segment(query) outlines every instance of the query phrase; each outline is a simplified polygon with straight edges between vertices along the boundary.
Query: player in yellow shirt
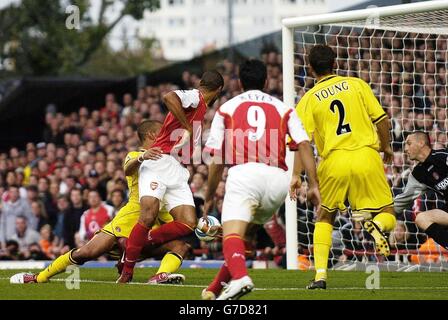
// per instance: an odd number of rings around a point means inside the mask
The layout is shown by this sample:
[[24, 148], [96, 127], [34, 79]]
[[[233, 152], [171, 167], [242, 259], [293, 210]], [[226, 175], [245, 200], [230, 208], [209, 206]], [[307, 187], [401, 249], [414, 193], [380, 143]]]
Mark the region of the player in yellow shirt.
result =
[[314, 254], [316, 274], [315, 279], [306, 288], [311, 289], [326, 289], [328, 257], [332, 242], [333, 225], [337, 211], [346, 211], [346, 199], [350, 204], [353, 219], [362, 222], [364, 227], [374, 238], [377, 251], [387, 257], [391, 253], [385, 233], [393, 230], [397, 221], [394, 215], [392, 194], [385, 176], [383, 163], [379, 152], [384, 152], [384, 163], [392, 162], [393, 152], [390, 145], [389, 119], [367, 83], [357, 78], [339, 76], [333, 73], [336, 55], [329, 46], [317, 45], [311, 49], [309, 56], [310, 67], [317, 80], [316, 85], [304, 95], [298, 104], [296, 109], [308, 134], [314, 141], [319, 154], [322, 159], [318, 167], [318, 177], [322, 200], [322, 204], [317, 216], [314, 233]]
[[[69, 265], [81, 265], [88, 261], [96, 259], [106, 253], [111, 253], [112, 256], [119, 257], [120, 251], [125, 247], [124, 240], [128, 238], [133, 226], [137, 223], [140, 212], [138, 189], [138, 170], [141, 163], [148, 159], [159, 159], [161, 152], [157, 149], [150, 149], [162, 125], [159, 121], [144, 120], [139, 126], [137, 132], [142, 147], [140, 151], [129, 152], [125, 160], [123, 167], [127, 179], [129, 191], [129, 201], [117, 214], [112, 221], [102, 229], [85, 245], [78, 249], [74, 249], [56, 259], [44, 270], [38, 274], [22, 273], [14, 275], [10, 281], [17, 283], [44, 283], [54, 276], [65, 271]], [[175, 240], [155, 248], [145, 248], [143, 256], [161, 256], [165, 254], [156, 275], [149, 279], [148, 283], [152, 284], [175, 283], [183, 283], [185, 277], [180, 274], [174, 274], [180, 267], [189, 247], [184, 241]], [[174, 219], [166, 210], [162, 209], [153, 228], [158, 228], [161, 224], [170, 222]]]

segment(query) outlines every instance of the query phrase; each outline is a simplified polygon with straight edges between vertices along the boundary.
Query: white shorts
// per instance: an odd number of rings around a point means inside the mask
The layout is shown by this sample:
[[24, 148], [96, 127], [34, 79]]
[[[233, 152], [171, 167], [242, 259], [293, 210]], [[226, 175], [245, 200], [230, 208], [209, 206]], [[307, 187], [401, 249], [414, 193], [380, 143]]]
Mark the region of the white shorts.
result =
[[277, 167], [274, 167], [259, 163], [248, 163], [235, 166], [229, 169], [222, 211], [222, 222], [233, 220], [240, 220], [257, 224], [263, 224], [268, 221], [284, 202], [288, 193], [289, 187], [289, 179], [286, 171]]
[[155, 197], [160, 200], [161, 204], [164, 204], [167, 210], [170, 211], [174, 208], [183, 205], [195, 206], [192, 193], [188, 183], [190, 175], [189, 171], [179, 163], [176, 159], [169, 155], [162, 155], [162, 158], [157, 160], [147, 160], [142, 163], [139, 170], [139, 198], [147, 196]]

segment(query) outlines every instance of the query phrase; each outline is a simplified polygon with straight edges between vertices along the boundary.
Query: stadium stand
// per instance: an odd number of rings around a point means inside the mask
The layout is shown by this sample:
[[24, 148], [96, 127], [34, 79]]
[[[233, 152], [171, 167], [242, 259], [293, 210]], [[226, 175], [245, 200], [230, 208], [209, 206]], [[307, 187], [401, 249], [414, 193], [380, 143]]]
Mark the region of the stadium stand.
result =
[[[166, 111], [161, 100], [163, 94], [178, 88], [186, 89], [198, 86], [199, 77], [196, 72], [184, 71], [180, 82], [148, 85], [139, 89], [135, 97], [129, 93], [118, 96], [112, 91], [105, 96], [104, 106], [98, 110], [90, 110], [80, 105], [77, 111], [66, 114], [50, 109], [45, 116], [45, 128], [41, 133], [41, 143], [28, 143], [24, 149], [13, 147], [0, 155], [0, 187], [1, 203], [0, 226], [1, 260], [40, 259], [51, 259], [83, 243], [78, 234], [80, 215], [88, 208], [87, 191], [92, 188], [98, 190], [104, 202], [116, 209], [121, 205], [111, 195], [118, 190], [126, 194], [126, 185], [121, 165], [128, 150], [136, 149], [138, 144], [134, 128], [145, 118], [163, 121]], [[389, 92], [382, 87], [383, 105], [393, 122], [395, 165], [387, 172], [390, 185], [395, 193], [400, 193], [412, 164], [404, 161], [402, 146], [403, 130], [425, 129], [432, 132], [432, 142], [435, 147], [445, 146], [448, 124], [446, 110], [446, 69], [447, 56], [431, 56], [434, 61], [425, 63], [414, 63], [416, 70], [407, 74], [408, 89], [418, 92], [414, 98], [397, 99], [395, 90], [406, 90], [407, 86], [393, 87], [394, 77], [383, 82], [391, 84]], [[284, 209], [267, 227], [267, 231], [259, 234], [255, 259], [264, 260], [273, 260], [279, 265], [285, 266], [283, 219]], [[402, 220], [393, 235], [393, 247], [400, 250], [414, 250], [427, 239], [418, 231], [413, 221], [417, 212], [436, 203], [432, 197], [417, 200], [412, 211], [406, 213], [410, 216]], [[338, 259], [357, 259], [357, 247], [364, 249], [370, 247], [364, 233], [350, 224], [347, 217], [341, 216], [339, 224], [344, 232], [335, 233], [333, 256]], [[222, 96], [212, 109], [208, 110], [204, 126], [204, 143], [214, 114], [219, 105], [240, 93], [236, 64], [222, 59], [217, 68], [224, 75], [225, 87]], [[268, 79], [267, 92], [282, 99], [282, 58], [278, 51], [271, 49], [262, 51], [261, 58], [268, 64]], [[299, 222], [299, 242], [303, 254], [308, 244], [312, 243], [313, 213], [306, 208], [305, 189], [298, 202]], [[207, 167], [201, 164], [188, 166], [191, 176], [190, 181], [197, 205], [202, 205], [206, 185]], [[193, 254], [206, 259], [222, 259], [220, 243], [202, 243], [192, 238], [194, 245]], [[215, 196], [215, 205], [211, 214], [219, 218], [225, 191], [226, 170]], [[299, 79], [298, 87], [309, 88], [312, 84], [305, 81], [305, 76]], [[426, 72], [431, 68], [433, 77], [411, 77]], [[373, 75], [363, 72], [358, 75], [368, 82]], [[7, 212], [10, 207], [19, 208], [12, 215]], [[17, 236], [18, 220], [22, 220], [21, 230]], [[35, 232], [41, 235], [35, 241], [24, 241], [35, 238]], [[299, 56], [295, 65], [304, 66]], [[306, 258], [303, 262], [308, 267], [310, 263]], [[333, 41], [346, 41], [342, 37]], [[304, 74], [305, 70], [299, 71], [295, 74]], [[407, 70], [406, 63], [400, 67]], [[348, 65], [339, 69], [350, 69]], [[380, 56], [371, 59], [382, 60]], [[372, 68], [380, 68], [375, 63]]]

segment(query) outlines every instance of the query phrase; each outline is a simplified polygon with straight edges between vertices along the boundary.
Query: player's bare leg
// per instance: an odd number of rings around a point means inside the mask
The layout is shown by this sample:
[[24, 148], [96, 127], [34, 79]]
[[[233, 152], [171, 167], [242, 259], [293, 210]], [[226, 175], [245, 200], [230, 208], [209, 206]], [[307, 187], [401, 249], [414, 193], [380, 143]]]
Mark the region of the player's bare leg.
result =
[[232, 281], [228, 285], [217, 299], [218, 300], [235, 300], [252, 291], [254, 287], [253, 283], [247, 272], [245, 254], [245, 245], [244, 238], [249, 223], [241, 220], [230, 220], [223, 223], [223, 251], [227, 267], [231, 276]]
[[426, 231], [431, 224], [436, 223], [437, 223], [443, 226], [448, 226], [448, 213], [442, 210], [438, 209], [433, 209], [435, 210], [431, 210], [419, 213], [416, 217], [415, 222], [419, 228], [423, 230], [424, 231]]
[[101, 232], [99, 232], [86, 244], [80, 248], [72, 250], [54, 260], [49, 266], [38, 274], [37, 275], [29, 273], [23, 273], [15, 275], [11, 278], [11, 283], [43, 283], [48, 282], [50, 278], [65, 271], [69, 265], [81, 265], [88, 261], [94, 260], [106, 253], [113, 247], [117, 240], [111, 235]]
[[107, 234], [103, 232], [99, 232], [99, 233], [95, 235], [93, 239], [91, 240], [85, 245], [78, 249], [73, 251], [71, 258], [79, 264], [83, 264], [88, 261], [94, 260], [106, 253], [110, 251], [116, 242], [116, 238], [114, 236]]
[[416, 217], [415, 222], [419, 228], [423, 231], [430, 237], [434, 239], [437, 243], [446, 248], [448, 247], [448, 232], [447, 228], [448, 224], [448, 213], [439, 209], [435, 209], [424, 212], [419, 213]]
[[326, 284], [328, 264], [328, 258], [332, 243], [332, 236], [333, 226], [337, 211], [329, 211], [323, 207], [321, 207], [318, 214], [313, 235], [313, 243], [315, 270], [316, 270], [315, 279], [305, 288], [310, 289], [326, 289]]
[[134, 268], [143, 248], [148, 240], [148, 233], [151, 227], [152, 227], [159, 212], [159, 208], [160, 202], [157, 198], [149, 196], [145, 196], [140, 199], [141, 211], [139, 220], [132, 230], [128, 240], [127, 239], [126, 251], [123, 269], [120, 277], [117, 281], [117, 283], [129, 283], [132, 279]]
[[198, 222], [195, 209], [193, 206], [185, 205], [181, 205], [174, 208], [170, 211], [171, 217], [173, 215], [174, 221], [163, 225], [157, 229], [149, 231], [148, 238], [149, 243], [157, 246], [168, 242], [188, 235], [192, 233]]

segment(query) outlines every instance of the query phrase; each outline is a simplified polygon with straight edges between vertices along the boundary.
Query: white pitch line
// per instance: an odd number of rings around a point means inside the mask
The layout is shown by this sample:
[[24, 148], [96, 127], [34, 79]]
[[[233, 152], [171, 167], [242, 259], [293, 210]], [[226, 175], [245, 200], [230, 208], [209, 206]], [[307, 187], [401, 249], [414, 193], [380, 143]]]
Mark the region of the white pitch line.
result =
[[[375, 290], [417, 290], [448, 290], [448, 286], [446, 287], [383, 287]], [[192, 288], [204, 288], [206, 285], [178, 285], [174, 284], [166, 285], [149, 285], [146, 283], [136, 282], [132, 282], [127, 284], [128, 285], [153, 286], [162, 286]], [[299, 288], [255, 288], [254, 291], [310, 291], [305, 288]], [[92, 280], [88, 279], [82, 280], [70, 280], [70, 282], [90, 283], [105, 284], [116, 284], [115, 282], [111, 281]], [[340, 290], [369, 290], [364, 287], [336, 287], [326, 289], [327, 291]], [[51, 282], [65, 282], [65, 279], [52, 279]], [[0, 280], [8, 280], [11, 278], [1, 277], [0, 276]], [[320, 290], [318, 292], [324, 292], [326, 291]]]

